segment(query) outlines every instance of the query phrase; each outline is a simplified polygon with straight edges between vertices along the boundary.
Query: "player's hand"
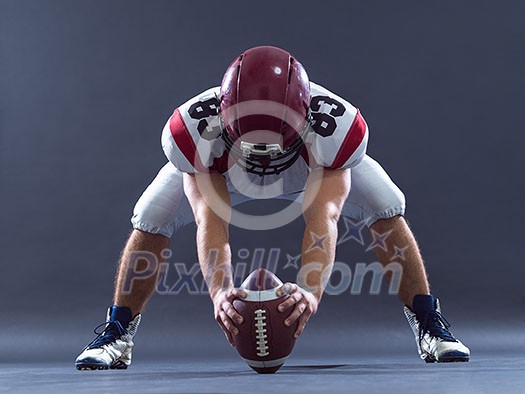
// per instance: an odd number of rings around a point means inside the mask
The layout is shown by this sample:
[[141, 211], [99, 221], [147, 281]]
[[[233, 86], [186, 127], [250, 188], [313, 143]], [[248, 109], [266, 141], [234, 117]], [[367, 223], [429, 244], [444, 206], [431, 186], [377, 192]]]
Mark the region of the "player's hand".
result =
[[303, 289], [296, 284], [292, 283], [285, 283], [277, 292], [278, 297], [286, 294], [290, 294], [288, 298], [277, 307], [280, 312], [285, 312], [293, 307], [293, 310], [285, 321], [286, 326], [290, 326], [298, 320], [298, 324], [296, 332], [294, 333], [294, 337], [297, 338], [301, 335], [310, 317], [317, 312], [319, 302], [315, 295]]
[[219, 290], [212, 299], [214, 306], [214, 311], [215, 319], [223, 331], [229, 343], [234, 347], [235, 347], [233, 340], [233, 335], [238, 335], [239, 331], [236, 325], [241, 325], [243, 322], [243, 318], [234, 308], [232, 303], [235, 298], [245, 298], [247, 294], [238, 289], [232, 288], [228, 288]]

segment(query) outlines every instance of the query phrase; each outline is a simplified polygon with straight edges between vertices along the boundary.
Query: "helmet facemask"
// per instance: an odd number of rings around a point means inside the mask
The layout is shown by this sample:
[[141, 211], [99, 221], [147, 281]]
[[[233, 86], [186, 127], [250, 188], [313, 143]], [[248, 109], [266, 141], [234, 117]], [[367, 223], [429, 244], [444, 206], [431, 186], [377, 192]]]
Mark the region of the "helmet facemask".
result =
[[[283, 149], [284, 144], [281, 139], [279, 142], [273, 142], [247, 141], [248, 134], [241, 135], [238, 130], [234, 133], [241, 136], [234, 141], [230, 136], [231, 133], [226, 132], [226, 128], [223, 117], [219, 116], [222, 131], [221, 136], [224, 141], [229, 152], [232, 157], [239, 166], [247, 172], [261, 176], [268, 175], [277, 175], [292, 166], [301, 154], [305, 144], [305, 139], [311, 126], [311, 119], [309, 115], [304, 121], [304, 127], [296, 132], [297, 138]], [[271, 131], [266, 132], [282, 137], [278, 133]], [[287, 124], [286, 127], [291, 127]]]

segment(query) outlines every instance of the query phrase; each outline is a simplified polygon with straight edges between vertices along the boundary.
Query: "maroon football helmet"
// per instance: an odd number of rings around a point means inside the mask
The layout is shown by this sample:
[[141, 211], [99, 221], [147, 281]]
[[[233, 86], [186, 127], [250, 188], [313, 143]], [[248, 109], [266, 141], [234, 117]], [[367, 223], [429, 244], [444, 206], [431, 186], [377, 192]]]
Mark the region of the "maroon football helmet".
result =
[[222, 136], [228, 148], [240, 165], [250, 172], [262, 175], [277, 174], [291, 166], [299, 156], [303, 147], [303, 140], [309, 125], [310, 83], [306, 72], [301, 64], [287, 52], [279, 48], [268, 46], [262, 46], [249, 49], [235, 59], [226, 71], [221, 86], [220, 108], [223, 125]]

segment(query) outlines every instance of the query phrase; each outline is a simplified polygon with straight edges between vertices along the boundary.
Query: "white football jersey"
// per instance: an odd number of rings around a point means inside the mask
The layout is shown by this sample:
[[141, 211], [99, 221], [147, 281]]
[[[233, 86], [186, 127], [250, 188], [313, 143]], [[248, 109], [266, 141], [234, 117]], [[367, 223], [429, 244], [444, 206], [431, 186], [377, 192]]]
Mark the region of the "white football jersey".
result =
[[[312, 132], [307, 135], [302, 154], [292, 166], [278, 175], [264, 175], [248, 174], [232, 161], [228, 160], [228, 151], [222, 138], [219, 117], [219, 103], [220, 87], [210, 88], [178, 107], [168, 120], [162, 134], [162, 147], [169, 161], [182, 172], [191, 173], [218, 171], [227, 177], [230, 189], [248, 188], [241, 193], [262, 198], [272, 198], [279, 194], [293, 193], [304, 190], [306, 178], [311, 168], [319, 166], [330, 169], [342, 169], [351, 168], [358, 164], [365, 155], [368, 139], [368, 128], [358, 109], [347, 101], [321, 86], [311, 82], [311, 100], [310, 107], [313, 120]], [[274, 191], [270, 186], [278, 183], [282, 185]], [[265, 186], [264, 192], [259, 186]]]

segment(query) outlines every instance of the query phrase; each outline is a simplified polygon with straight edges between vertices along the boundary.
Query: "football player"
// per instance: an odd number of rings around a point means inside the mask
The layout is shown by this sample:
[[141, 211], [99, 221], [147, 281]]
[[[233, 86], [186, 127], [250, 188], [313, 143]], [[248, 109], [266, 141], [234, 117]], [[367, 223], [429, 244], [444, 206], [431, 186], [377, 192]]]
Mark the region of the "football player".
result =
[[141, 312], [156, 288], [158, 264], [147, 277], [134, 279], [131, 289], [126, 279], [133, 270], [146, 270], [146, 261], [133, 261], [134, 251], [151, 252], [160, 262], [174, 232], [195, 219], [197, 226], [197, 244], [199, 261], [214, 307], [215, 318], [231, 344], [243, 321], [232, 305], [234, 297], [244, 297], [233, 285], [228, 225], [257, 229], [270, 229], [288, 223], [298, 215], [292, 208], [273, 215], [250, 217], [234, 210], [238, 204], [257, 198], [278, 198], [299, 202], [305, 225], [302, 245], [301, 264], [304, 269], [315, 262], [315, 268], [299, 283], [286, 283], [279, 291], [291, 295], [278, 308], [284, 313], [290, 313], [287, 324], [298, 322], [296, 338], [302, 333], [309, 318], [316, 313], [335, 257], [338, 219], [343, 215], [367, 226], [374, 236], [383, 236], [384, 247], [374, 248], [378, 261], [385, 267], [396, 253], [403, 270], [399, 291], [405, 314], [414, 333], [420, 357], [427, 362], [469, 361], [470, 352], [449, 330], [449, 324], [441, 313], [439, 301], [431, 294], [422, 258], [414, 237], [404, 218], [405, 197], [378, 163], [366, 154], [368, 127], [360, 111], [347, 101], [321, 86], [310, 81], [301, 63], [287, 52], [275, 47], [264, 46], [249, 49], [236, 58], [226, 71], [221, 86], [209, 89], [179, 106], [168, 120], [162, 134], [162, 145], [168, 161], [137, 202], [132, 219], [133, 230], [122, 253], [115, 283], [114, 299], [100, 334], [84, 349], [75, 361], [77, 369], [124, 369], [130, 365], [134, 338], [141, 319]]

